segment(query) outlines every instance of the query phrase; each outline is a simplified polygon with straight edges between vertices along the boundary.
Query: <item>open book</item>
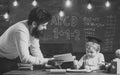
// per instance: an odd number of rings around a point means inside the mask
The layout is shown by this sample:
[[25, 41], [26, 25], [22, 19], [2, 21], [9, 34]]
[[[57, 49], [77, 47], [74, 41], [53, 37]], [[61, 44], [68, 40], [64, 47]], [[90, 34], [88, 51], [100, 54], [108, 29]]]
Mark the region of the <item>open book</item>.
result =
[[53, 56], [56, 61], [65, 62], [72, 62], [74, 59], [71, 53], [67, 53], [65, 54], [55, 55]]
[[33, 65], [31, 64], [20, 63], [16, 64], [18, 65], [18, 69], [25, 70], [33, 70]]
[[70, 72], [91, 72], [91, 70], [83, 69], [68, 69], [65, 71]]

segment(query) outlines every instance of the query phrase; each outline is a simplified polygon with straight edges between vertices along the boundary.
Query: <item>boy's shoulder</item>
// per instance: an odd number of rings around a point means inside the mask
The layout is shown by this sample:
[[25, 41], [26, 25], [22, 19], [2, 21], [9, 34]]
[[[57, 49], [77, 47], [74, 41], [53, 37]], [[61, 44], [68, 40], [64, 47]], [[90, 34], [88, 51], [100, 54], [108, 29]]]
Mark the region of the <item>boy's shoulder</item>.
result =
[[98, 55], [103, 55], [103, 53], [98, 53]]
[[104, 54], [102, 53], [98, 53], [97, 56], [100, 57], [104, 57]]
[[120, 58], [115, 58], [111, 61], [120, 61]]

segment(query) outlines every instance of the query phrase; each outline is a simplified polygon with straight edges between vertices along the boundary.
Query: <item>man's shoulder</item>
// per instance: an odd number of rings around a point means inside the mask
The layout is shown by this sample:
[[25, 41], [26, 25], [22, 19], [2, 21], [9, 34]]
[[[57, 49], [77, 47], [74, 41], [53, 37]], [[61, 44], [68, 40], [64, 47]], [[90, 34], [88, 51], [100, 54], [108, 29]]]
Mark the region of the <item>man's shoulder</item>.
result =
[[26, 20], [22, 20], [24, 21], [20, 21], [13, 25], [13, 29], [14, 28], [18, 30], [28, 30], [28, 28], [26, 24]]
[[25, 26], [27, 21], [25, 20], [21, 20], [23, 21], [20, 21], [14, 24], [13, 26], [17, 26], [22, 27], [20, 26]]

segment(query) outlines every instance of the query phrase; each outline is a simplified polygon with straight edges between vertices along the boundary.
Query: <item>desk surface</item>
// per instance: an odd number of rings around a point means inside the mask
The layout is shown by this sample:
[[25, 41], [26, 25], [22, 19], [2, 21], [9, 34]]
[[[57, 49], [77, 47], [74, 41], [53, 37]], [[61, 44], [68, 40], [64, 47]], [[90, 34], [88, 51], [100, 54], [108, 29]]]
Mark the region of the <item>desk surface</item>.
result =
[[116, 74], [112, 74], [106, 73], [100, 72], [102, 71], [97, 72], [83, 73], [67, 72], [63, 73], [52, 73], [40, 70], [32, 70], [34, 71], [26, 70], [13, 70], [15, 71], [11, 71], [3, 74], [4, 75], [58, 75], [56, 74], [61, 75], [118, 75]]

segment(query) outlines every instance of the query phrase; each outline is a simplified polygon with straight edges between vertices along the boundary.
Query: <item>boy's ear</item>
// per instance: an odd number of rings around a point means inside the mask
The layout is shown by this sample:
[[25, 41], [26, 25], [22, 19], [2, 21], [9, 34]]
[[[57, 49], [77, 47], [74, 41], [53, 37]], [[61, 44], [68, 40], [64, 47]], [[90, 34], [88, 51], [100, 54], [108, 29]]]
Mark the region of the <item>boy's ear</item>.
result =
[[100, 48], [99, 47], [97, 52], [99, 53], [100, 52]]

